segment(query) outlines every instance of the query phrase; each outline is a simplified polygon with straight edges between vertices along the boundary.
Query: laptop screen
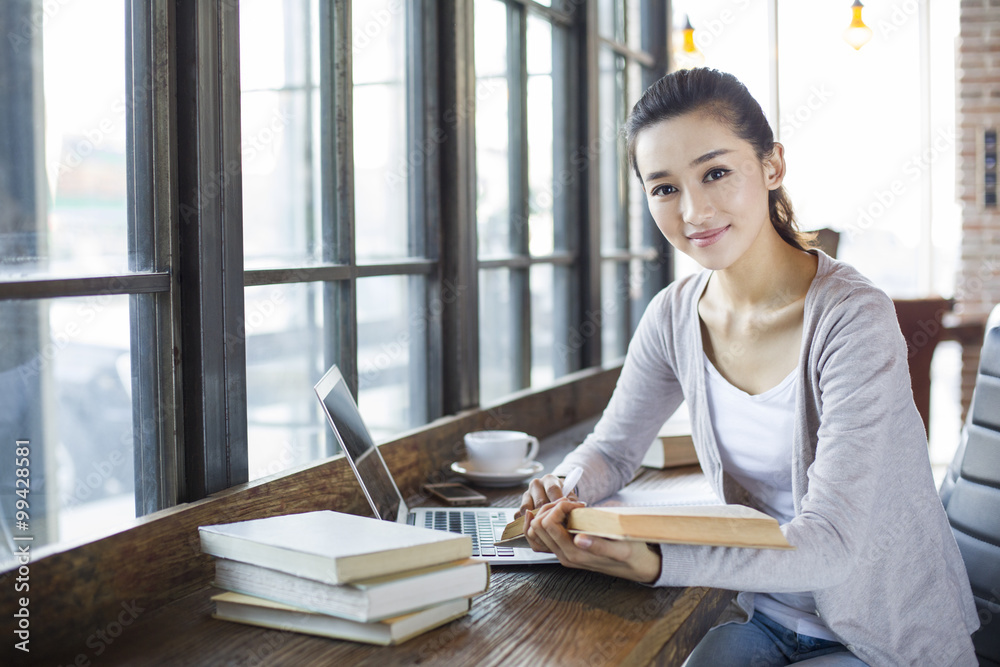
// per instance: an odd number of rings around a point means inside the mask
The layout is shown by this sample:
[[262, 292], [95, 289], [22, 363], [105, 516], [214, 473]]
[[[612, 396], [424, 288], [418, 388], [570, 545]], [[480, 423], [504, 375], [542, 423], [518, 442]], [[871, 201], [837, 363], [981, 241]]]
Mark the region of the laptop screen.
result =
[[315, 386], [315, 390], [330, 424], [376, 516], [384, 520], [399, 522], [405, 522], [408, 509], [389, 471], [364, 422], [356, 404], [338, 368], [334, 365]]

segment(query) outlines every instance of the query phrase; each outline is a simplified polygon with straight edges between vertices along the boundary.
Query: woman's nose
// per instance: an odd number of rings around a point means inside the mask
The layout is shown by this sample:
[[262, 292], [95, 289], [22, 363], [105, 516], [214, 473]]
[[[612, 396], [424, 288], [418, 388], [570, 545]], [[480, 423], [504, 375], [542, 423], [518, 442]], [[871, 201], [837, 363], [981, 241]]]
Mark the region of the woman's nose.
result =
[[683, 192], [681, 198], [681, 211], [683, 223], [699, 226], [711, 219], [715, 211], [708, 197], [696, 188], [686, 188]]

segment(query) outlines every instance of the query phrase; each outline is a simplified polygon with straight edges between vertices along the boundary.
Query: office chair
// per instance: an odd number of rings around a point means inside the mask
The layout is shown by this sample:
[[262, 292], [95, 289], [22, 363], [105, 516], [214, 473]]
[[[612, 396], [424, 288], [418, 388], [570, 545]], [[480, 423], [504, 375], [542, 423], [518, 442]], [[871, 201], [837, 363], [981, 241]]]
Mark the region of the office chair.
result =
[[967, 568], [981, 624], [980, 628], [973, 636], [973, 642], [982, 667], [1000, 667], [1000, 325], [987, 330], [981, 354], [969, 417], [963, 430], [961, 442], [941, 489], [941, 497]]

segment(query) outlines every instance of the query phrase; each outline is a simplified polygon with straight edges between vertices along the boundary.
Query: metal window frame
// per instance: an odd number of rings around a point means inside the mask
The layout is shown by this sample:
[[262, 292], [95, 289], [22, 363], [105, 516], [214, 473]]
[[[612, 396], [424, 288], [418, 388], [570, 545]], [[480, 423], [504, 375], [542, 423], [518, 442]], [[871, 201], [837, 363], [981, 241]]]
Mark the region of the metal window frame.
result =
[[176, 272], [171, 273], [171, 260], [178, 248], [176, 201], [176, 164], [173, 104], [174, 76], [170, 54], [173, 19], [173, 3], [157, 0], [153, 2], [130, 2], [126, 4], [127, 104], [132, 113], [127, 115], [128, 150], [129, 269], [151, 273], [111, 280], [101, 289], [112, 290], [117, 282], [130, 292], [132, 395], [136, 516], [140, 516], [177, 504], [184, 481], [184, 453], [178, 445], [178, 435], [183, 429], [181, 406], [182, 368], [173, 364], [174, 348], [180, 344], [180, 292]]
[[176, 0], [175, 9], [176, 23], [174, 33], [176, 77], [177, 179], [180, 247], [186, 251], [177, 255], [182, 308], [180, 325], [183, 361], [183, 428], [185, 483], [180, 500], [195, 500], [248, 480], [245, 336], [239, 327], [244, 315], [242, 221], [242, 181], [239, 70], [239, 5], [229, 0]]
[[[473, 3], [468, 0], [442, 0], [437, 3], [438, 108], [433, 121], [442, 140], [439, 145], [440, 221], [440, 274], [442, 287], [451, 291], [451, 297], [442, 301], [442, 408], [445, 414], [453, 414], [479, 406], [478, 270], [477, 261], [475, 132], [474, 118], [476, 85], [473, 52]], [[446, 185], [452, 189], [447, 195], [444, 191]]]
[[[528, 142], [527, 61], [527, 10], [521, 3], [507, 3], [507, 58], [508, 134], [509, 251], [516, 257], [529, 257], [529, 198], [530, 194]], [[532, 365], [530, 267], [508, 264], [508, 275], [510, 295], [511, 348], [514, 354], [512, 383], [515, 391], [530, 387]], [[485, 269], [480, 261], [480, 271]]]

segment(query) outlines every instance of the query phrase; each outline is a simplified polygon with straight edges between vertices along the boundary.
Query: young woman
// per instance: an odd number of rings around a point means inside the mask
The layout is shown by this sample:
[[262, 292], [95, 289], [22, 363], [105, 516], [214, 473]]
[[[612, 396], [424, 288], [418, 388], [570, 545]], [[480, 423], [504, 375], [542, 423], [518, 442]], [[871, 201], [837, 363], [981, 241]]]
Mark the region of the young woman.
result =
[[[651, 301], [632, 340], [615, 392], [595, 431], [549, 475], [531, 482], [520, 507], [528, 519], [527, 536], [534, 549], [555, 553], [565, 566], [589, 569], [660, 586], [713, 586], [741, 591], [734, 607], [694, 650], [688, 666], [779, 665], [976, 665], [970, 635], [979, 625], [964, 565], [933, 483], [923, 423], [912, 400], [905, 347], [890, 299], [853, 268], [811, 248], [796, 227], [782, 184], [786, 160], [759, 106], [735, 77], [707, 68], [671, 73], [649, 88], [634, 108], [626, 126], [629, 161], [642, 184], [654, 222], [673, 247], [693, 258], [707, 270], [671, 284]], [[628, 483], [661, 425], [686, 397], [691, 412], [693, 435], [702, 468], [719, 498], [756, 507], [778, 519], [793, 551], [641, 544], [567, 534], [565, 514], [581, 503], [563, 496], [557, 475], [582, 466], [579, 499], [598, 501]]]

